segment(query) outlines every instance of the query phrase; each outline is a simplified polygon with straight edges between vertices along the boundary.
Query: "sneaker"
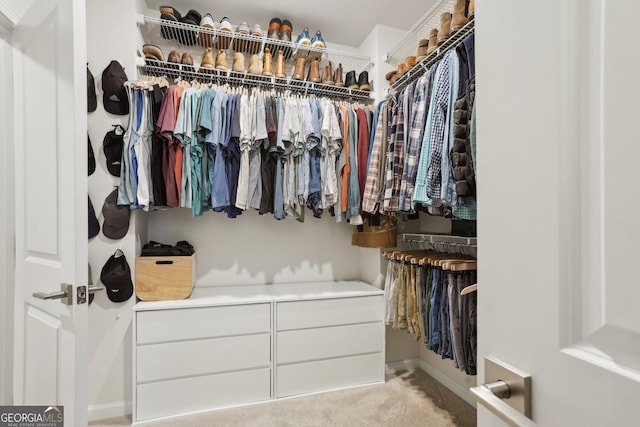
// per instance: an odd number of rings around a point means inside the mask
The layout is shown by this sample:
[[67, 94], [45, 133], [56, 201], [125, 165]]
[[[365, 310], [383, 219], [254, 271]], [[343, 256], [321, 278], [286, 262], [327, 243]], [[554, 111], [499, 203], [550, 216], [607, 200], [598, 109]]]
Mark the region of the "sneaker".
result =
[[240, 25], [237, 26], [236, 31], [239, 35], [240, 34], [248, 35], [250, 31], [249, 32], [249, 28], [246, 22], [243, 21]]
[[311, 43], [310, 37], [309, 35], [309, 31], [307, 27], [306, 26], [296, 40], [296, 43], [302, 45], [310, 45]]
[[325, 48], [325, 43], [322, 37], [321, 32], [322, 31], [318, 30], [311, 41], [311, 45], [314, 47], [321, 48]]

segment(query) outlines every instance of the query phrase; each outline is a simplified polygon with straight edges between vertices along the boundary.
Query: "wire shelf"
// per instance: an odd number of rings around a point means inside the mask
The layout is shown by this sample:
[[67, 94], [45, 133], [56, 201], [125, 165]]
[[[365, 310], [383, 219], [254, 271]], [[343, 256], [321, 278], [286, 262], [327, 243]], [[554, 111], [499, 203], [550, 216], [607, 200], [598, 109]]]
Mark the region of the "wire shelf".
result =
[[474, 27], [475, 21], [471, 20], [463, 27], [447, 39], [442, 45], [438, 46], [437, 50], [433, 52], [420, 62], [413, 67], [407, 70], [389, 89], [389, 91], [398, 91], [410, 84], [421, 76], [436, 63], [441, 60], [448, 51], [457, 47], [466, 37], [474, 32]]
[[288, 78], [280, 78], [273, 76], [267, 76], [234, 71], [209, 68], [201, 68], [197, 70], [192, 66], [153, 60], [147, 58], [141, 66], [145, 73], [154, 76], [165, 76], [169, 78], [178, 78], [189, 81], [197, 81], [203, 83], [213, 83], [221, 85], [259, 87], [266, 90], [288, 91], [305, 95], [313, 95], [362, 102], [372, 101], [370, 92], [316, 83]]
[[300, 57], [311, 59], [316, 58], [324, 62], [331, 61], [333, 65], [342, 64], [345, 73], [353, 69], [357, 73], [369, 70], [373, 64], [370, 56], [327, 48], [320, 48], [307, 45], [298, 45], [294, 42], [285, 41], [221, 30], [217, 28], [210, 28], [172, 21], [164, 20], [154, 17], [139, 15], [138, 20], [145, 42], [173, 49], [186, 49], [190, 51], [209, 47], [213, 49], [225, 49], [231, 53], [240, 52], [247, 55], [258, 54], [261, 58], [265, 48], [269, 48], [275, 59], [278, 50], [282, 50], [286, 61], [294, 61]]

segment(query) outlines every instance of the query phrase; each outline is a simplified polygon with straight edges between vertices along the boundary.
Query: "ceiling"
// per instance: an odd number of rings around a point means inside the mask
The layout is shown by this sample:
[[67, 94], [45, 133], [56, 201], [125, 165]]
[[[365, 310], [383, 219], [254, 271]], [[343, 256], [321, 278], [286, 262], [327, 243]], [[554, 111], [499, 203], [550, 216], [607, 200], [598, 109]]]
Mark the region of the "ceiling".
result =
[[321, 30], [324, 39], [345, 45], [357, 47], [377, 24], [409, 30], [417, 20], [429, 10], [436, 0], [413, 1], [375, 0], [215, 0], [177, 0], [172, 3], [165, 0], [146, 0], [148, 7], [155, 11], [162, 5], [171, 5], [184, 15], [191, 7], [202, 14], [211, 12], [216, 22], [227, 15], [234, 26], [244, 21], [251, 25], [259, 23], [265, 31], [272, 17], [291, 20], [293, 27], [293, 41], [304, 27], [308, 26], [312, 38], [316, 30]]

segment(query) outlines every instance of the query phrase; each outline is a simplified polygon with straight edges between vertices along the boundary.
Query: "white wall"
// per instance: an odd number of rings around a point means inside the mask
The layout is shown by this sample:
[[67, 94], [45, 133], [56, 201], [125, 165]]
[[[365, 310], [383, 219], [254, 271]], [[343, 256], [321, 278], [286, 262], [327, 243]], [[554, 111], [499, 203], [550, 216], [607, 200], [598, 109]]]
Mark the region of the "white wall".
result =
[[0, 83], [2, 87], [0, 91], [5, 95], [0, 103], [0, 139], [5, 142], [0, 145], [0, 198], [3, 202], [0, 206], [0, 299], [4, 308], [0, 314], [0, 405], [9, 405], [13, 403], [12, 388], [13, 356], [14, 275], [15, 256], [14, 217], [14, 156], [12, 128], [13, 117], [12, 108], [13, 103], [11, 69], [13, 65], [10, 45], [1, 37], [0, 42], [0, 54], [2, 66], [0, 70]]
[[293, 220], [276, 221], [272, 215], [259, 215], [254, 211], [247, 211], [234, 219], [228, 219], [225, 213], [208, 212], [202, 217], [192, 218], [190, 209], [171, 209], [166, 211], [148, 214], [148, 236], [151, 240], [174, 244], [179, 240], [188, 240], [196, 249], [196, 286], [236, 285], [341, 280], [354, 280], [360, 277], [359, 249], [351, 246], [351, 226], [344, 223], [336, 224], [334, 219], [326, 211], [321, 219], [316, 219], [308, 212], [304, 224]]
[[[87, 1], [87, 60], [95, 79], [98, 102], [97, 111], [88, 114], [88, 129], [96, 159], [96, 171], [88, 179], [90, 196], [101, 226], [104, 221], [101, 210], [105, 198], [119, 182], [119, 178], [110, 176], [106, 168], [106, 161], [102, 148], [102, 141], [106, 132], [112, 129], [111, 125], [119, 123], [126, 127], [127, 116], [118, 116], [107, 113], [102, 106], [101, 73], [113, 58], [122, 64], [129, 79], [135, 79], [137, 75], [133, 45], [137, 45], [137, 29], [133, 19], [136, 4], [128, 0], [116, 0], [108, 2]], [[131, 412], [132, 340], [131, 331], [132, 307], [135, 303], [135, 297], [124, 303], [112, 303], [103, 290], [97, 294], [89, 310], [89, 416], [92, 420], [125, 415]], [[122, 249], [133, 272], [137, 239], [135, 230], [145, 229], [144, 220], [138, 212], [131, 216], [129, 232], [123, 239], [116, 241], [108, 239], [101, 233], [89, 242], [89, 260], [92, 270], [92, 282], [99, 285], [100, 271], [108, 258], [118, 249]]]
[[372, 83], [372, 90], [375, 94], [376, 102], [380, 101], [386, 97], [388, 91], [389, 85], [384, 77], [387, 72], [395, 68], [384, 62], [385, 54], [405, 35], [406, 31], [400, 29], [378, 24], [373, 29], [360, 45], [359, 50], [362, 54], [371, 55], [373, 59], [374, 64], [369, 72], [369, 78]]

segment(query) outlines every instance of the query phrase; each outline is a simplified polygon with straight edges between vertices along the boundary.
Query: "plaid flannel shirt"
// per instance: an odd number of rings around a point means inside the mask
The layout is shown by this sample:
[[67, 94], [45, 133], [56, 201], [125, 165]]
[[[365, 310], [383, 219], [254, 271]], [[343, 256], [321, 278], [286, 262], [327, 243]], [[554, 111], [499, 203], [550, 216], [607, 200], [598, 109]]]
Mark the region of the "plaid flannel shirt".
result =
[[362, 211], [373, 214], [377, 213], [381, 197], [380, 176], [381, 171], [384, 165], [382, 162], [384, 159], [383, 139], [386, 139], [386, 113], [388, 102], [377, 110], [378, 115], [373, 119], [376, 124], [372, 148], [370, 152], [370, 157], [368, 163], [367, 175], [364, 192], [362, 206]]
[[443, 147], [448, 136], [448, 123], [451, 85], [450, 76], [450, 64], [451, 56], [456, 54], [455, 51], [450, 51], [442, 60], [438, 69], [440, 73], [439, 85], [434, 89], [434, 112], [431, 131], [430, 142], [430, 163], [428, 169], [427, 195], [434, 200], [440, 199], [441, 193]]
[[402, 176], [402, 172], [404, 167], [404, 129], [405, 125], [403, 98], [405, 95], [405, 91], [401, 91], [397, 96], [396, 102], [397, 108], [393, 127], [394, 132], [392, 132], [393, 143], [387, 152], [388, 154], [386, 175], [385, 196], [383, 202], [383, 211], [387, 213], [398, 212], [398, 201]]
[[405, 212], [409, 212], [413, 211], [413, 202], [414, 186], [416, 178], [421, 148], [422, 147], [424, 127], [426, 121], [427, 109], [427, 91], [430, 72], [423, 75], [417, 82], [414, 94], [412, 116], [410, 120], [411, 127], [410, 127], [408, 144], [403, 171], [399, 200], [399, 211]]

